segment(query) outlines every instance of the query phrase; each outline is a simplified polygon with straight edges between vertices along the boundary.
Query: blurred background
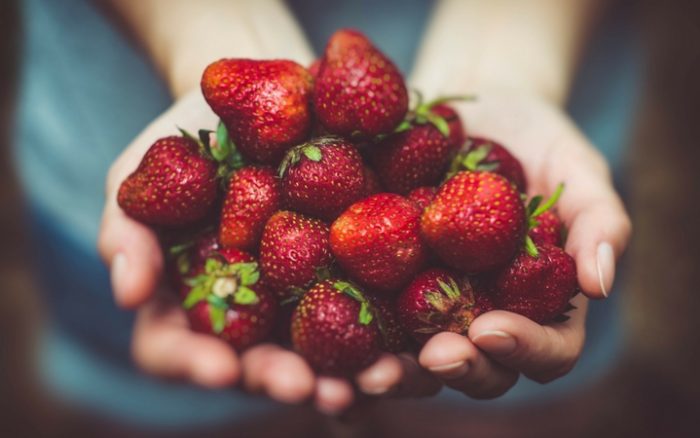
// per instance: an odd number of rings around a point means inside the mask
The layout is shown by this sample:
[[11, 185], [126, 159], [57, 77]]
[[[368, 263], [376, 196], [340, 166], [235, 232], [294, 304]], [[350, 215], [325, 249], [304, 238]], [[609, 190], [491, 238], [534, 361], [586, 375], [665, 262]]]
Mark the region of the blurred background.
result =
[[[328, 420], [302, 406], [275, 416], [274, 421], [255, 419], [231, 429], [212, 429], [196, 436], [423, 436], [431, 434], [431, 425], [438, 424], [460, 436], [697, 436], [700, 410], [700, 341], [700, 318], [694, 314], [700, 307], [698, 288], [700, 281], [700, 171], [700, 3], [693, 0], [661, 2], [647, 1], [627, 2], [630, 19], [639, 29], [645, 55], [643, 93], [635, 112], [633, 141], [624, 163], [624, 186], [636, 233], [624, 262], [626, 266], [623, 322], [627, 335], [623, 359], [602, 380], [581, 392], [556, 401], [515, 408], [462, 410], [458, 415], [443, 406], [439, 409], [413, 402], [379, 403], [362, 412], [350, 413], [347, 418]], [[45, 313], [32, 272], [35, 254], [30, 253], [21, 193], [11, 164], [9, 143], [21, 43], [19, 1], [2, 1], [0, 11], [0, 297], [0, 436], [160, 436], [157, 432], [137, 428], [83, 413], [54, 398], [36, 379], [35, 341]], [[166, 436], [178, 436], [170, 430]]]

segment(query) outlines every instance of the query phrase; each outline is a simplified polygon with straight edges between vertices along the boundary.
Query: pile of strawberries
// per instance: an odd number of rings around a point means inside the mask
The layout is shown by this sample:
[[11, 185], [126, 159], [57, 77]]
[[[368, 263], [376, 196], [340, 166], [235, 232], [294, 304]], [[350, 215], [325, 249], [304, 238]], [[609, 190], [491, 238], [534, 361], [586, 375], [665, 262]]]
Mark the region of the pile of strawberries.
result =
[[495, 308], [520, 313], [542, 324], [562, 319], [578, 289], [574, 259], [562, 250], [562, 224], [551, 209], [561, 190], [544, 203], [541, 197], [525, 200], [526, 180], [520, 163], [502, 145], [487, 139], [467, 137], [458, 114], [449, 106], [450, 98], [416, 102], [411, 110], [404, 78], [392, 62], [361, 33], [343, 29], [332, 35], [322, 57], [308, 69], [288, 60], [221, 59], [206, 67], [201, 80], [202, 95], [221, 120], [217, 130], [161, 138], [152, 145], [135, 171], [121, 184], [117, 203], [131, 217], [153, 227], [159, 233], [168, 262], [168, 276], [186, 309], [193, 331], [212, 333], [239, 350], [266, 339], [293, 346], [319, 373], [348, 376], [372, 363], [382, 351], [411, 351], [440, 330], [466, 334], [473, 318]]

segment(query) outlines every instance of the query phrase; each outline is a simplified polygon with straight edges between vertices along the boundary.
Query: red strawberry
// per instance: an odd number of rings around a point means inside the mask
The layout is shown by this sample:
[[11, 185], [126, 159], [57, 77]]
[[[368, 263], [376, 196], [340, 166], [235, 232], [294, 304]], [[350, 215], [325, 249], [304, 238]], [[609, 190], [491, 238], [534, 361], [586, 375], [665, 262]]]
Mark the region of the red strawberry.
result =
[[309, 73], [315, 81], [316, 77], [317, 78], [321, 63], [321, 59], [316, 59], [309, 65], [308, 70]]
[[313, 368], [323, 374], [349, 376], [371, 364], [380, 355], [381, 336], [375, 311], [362, 292], [355, 286], [347, 282], [336, 280], [327, 280], [317, 284], [304, 295], [293, 315], [291, 329], [293, 346], [307, 361]]
[[203, 273], [188, 280], [191, 289], [183, 303], [193, 330], [216, 335], [229, 343], [239, 351], [264, 339], [270, 332], [274, 324], [277, 306], [272, 294], [258, 283], [257, 263], [225, 263], [215, 258], [208, 258]]
[[246, 158], [262, 163], [277, 164], [288, 148], [305, 140], [309, 134], [312, 120], [310, 102], [313, 79], [307, 70], [293, 61], [283, 60], [222, 59], [209, 65], [204, 71], [201, 82], [201, 86], [204, 97], [213, 110], [223, 121], [237, 147]]
[[423, 186], [415, 189], [410, 192], [407, 197], [410, 201], [414, 202], [422, 211], [431, 203], [435, 196], [437, 192], [437, 187], [431, 187]]
[[186, 278], [193, 277], [203, 273], [205, 268], [205, 263], [208, 258], [218, 258], [229, 264], [255, 262], [254, 257], [250, 254], [236, 248], [221, 248], [218, 242], [217, 234], [213, 231], [209, 231], [197, 237], [192, 241], [169, 247], [169, 254], [171, 257], [169, 261], [169, 270], [172, 284], [180, 293], [182, 299], [184, 299], [190, 288], [184, 283]]
[[331, 226], [330, 240], [331, 248], [339, 263], [346, 273], [371, 289], [386, 292], [394, 291], [406, 284], [415, 273], [419, 271], [426, 261], [427, 249], [419, 236], [420, 209], [407, 199], [395, 194], [381, 193], [369, 197], [350, 206]]
[[271, 167], [244, 167], [235, 172], [230, 179], [222, 210], [219, 232], [219, 241], [223, 247], [235, 247], [251, 250], [257, 246], [265, 223], [273, 213], [279, 209], [281, 202], [281, 193], [279, 180]]
[[119, 189], [117, 199], [120, 206], [129, 216], [139, 221], [150, 225], [179, 226], [191, 223], [203, 218], [208, 212], [217, 197], [217, 171], [218, 165], [204, 154], [199, 144], [193, 139], [183, 136], [170, 136], [158, 140], [149, 148], [136, 170], [123, 181]]
[[467, 143], [468, 147], [453, 160], [449, 174], [451, 175], [461, 170], [484, 171], [488, 171], [502, 175], [517, 186], [518, 190], [522, 193], [526, 193], [527, 185], [523, 169], [520, 161], [516, 158], [502, 145], [494, 141], [475, 137], [471, 137]]
[[295, 147], [288, 152], [280, 167], [279, 173], [282, 180], [282, 190], [285, 206], [290, 209], [329, 221], [334, 219], [351, 204], [365, 195], [364, 166], [360, 155], [356, 148], [346, 140], [336, 137], [322, 137]]
[[[463, 138], [464, 133], [457, 115], [452, 109], [444, 105], [440, 106], [438, 112], [457, 119], [451, 123], [434, 111], [434, 102], [425, 104], [419, 103], [396, 132], [383, 140], [370, 151], [370, 159], [380, 178], [383, 186], [390, 191], [404, 195], [418, 187], [428, 185], [435, 185], [440, 182], [450, 162], [461, 146], [461, 143], [453, 143], [456, 138]], [[445, 99], [441, 99], [435, 102], [440, 102]]]
[[525, 208], [515, 187], [502, 176], [488, 172], [459, 172], [441, 186], [433, 201], [424, 211], [421, 220], [421, 232], [426, 241], [444, 262], [453, 267], [467, 273], [477, 273], [495, 268], [506, 263], [522, 245], [526, 230]]
[[439, 332], [448, 331], [466, 336], [471, 322], [485, 310], [479, 307], [476, 299], [476, 295], [470, 282], [467, 278], [462, 278], [443, 269], [430, 269], [416, 276], [410, 284], [398, 297], [396, 305], [398, 318], [405, 331], [421, 344], [425, 343], [433, 335]]
[[344, 29], [338, 31], [331, 36], [324, 52], [316, 79], [313, 99], [318, 119], [331, 133], [346, 136], [356, 136], [362, 138], [370, 138], [391, 132], [401, 121], [406, 113], [408, 104], [408, 96], [403, 77], [394, 64], [383, 54], [361, 33], [353, 30]]
[[286, 211], [276, 212], [267, 222], [263, 232], [260, 248], [260, 264], [265, 284], [281, 299], [287, 299], [305, 290], [316, 278], [317, 272], [321, 269], [328, 268], [332, 260], [329, 243], [329, 227], [319, 220], [306, 217], [298, 213]]
[[562, 238], [564, 230], [561, 220], [553, 211], [545, 211], [537, 217], [537, 225], [530, 229], [529, 234], [534, 243], [539, 244], [548, 243], [562, 248], [563, 242]]
[[550, 244], [546, 243], [537, 246], [537, 255], [534, 256], [523, 250], [506, 266], [494, 273], [492, 278], [491, 299], [496, 308], [513, 312], [523, 315], [541, 324], [551, 322], [569, 309], [569, 302], [578, 290], [578, 286], [576, 274], [576, 265], [574, 259], [560, 248]]

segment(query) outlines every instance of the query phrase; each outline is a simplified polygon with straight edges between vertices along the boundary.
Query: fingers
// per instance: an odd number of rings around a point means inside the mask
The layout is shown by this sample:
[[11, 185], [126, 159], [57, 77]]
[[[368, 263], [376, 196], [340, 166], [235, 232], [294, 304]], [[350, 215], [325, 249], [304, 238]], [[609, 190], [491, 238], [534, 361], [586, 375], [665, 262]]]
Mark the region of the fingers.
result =
[[587, 299], [580, 295], [571, 302], [577, 308], [567, 314], [571, 317], [566, 322], [542, 326], [520, 315], [503, 311], [488, 312], [474, 320], [469, 330], [469, 337], [476, 346], [505, 367], [519, 371], [531, 379], [541, 383], [545, 383], [565, 375], [573, 368], [582, 350], [585, 336], [585, 316], [587, 305]]
[[115, 201], [110, 201], [104, 211], [98, 243], [100, 253], [110, 270], [111, 281], [115, 299], [118, 305], [125, 308], [134, 308], [147, 300], [153, 293], [159, 280], [163, 267], [163, 259], [156, 235], [148, 227], [129, 218], [118, 207]]
[[404, 353], [397, 355], [384, 353], [376, 362], [356, 376], [356, 383], [360, 390], [365, 394], [374, 396], [387, 395], [394, 397], [420, 397], [433, 395], [440, 391], [441, 383], [431, 373], [419, 366], [415, 358], [410, 353]]
[[251, 348], [242, 355], [243, 381], [247, 390], [256, 393], [263, 393], [277, 401], [294, 404], [299, 403], [311, 397], [316, 389], [316, 382], [314, 374], [307, 364], [298, 354], [273, 344], [262, 344]]
[[185, 314], [175, 303], [156, 298], [147, 303], [139, 309], [134, 329], [132, 344], [132, 353], [135, 363], [145, 371], [151, 374], [169, 378], [186, 379], [206, 387], [216, 388], [232, 385], [238, 380], [241, 370], [239, 361], [233, 350], [222, 341], [211, 336], [190, 331]]
[[497, 397], [503, 394], [517, 382], [518, 373], [490, 359], [485, 355], [467, 338], [456, 333], [444, 332], [432, 337], [424, 346], [419, 356], [419, 361], [421, 365], [429, 370], [448, 386], [474, 398], [484, 399]]
[[631, 232], [631, 223], [623, 204], [612, 185], [609, 169], [603, 157], [584, 139], [579, 136], [571, 136], [571, 148], [560, 148], [559, 153], [551, 154], [546, 170], [549, 189], [553, 191], [557, 184], [564, 181], [566, 188], [558, 204], [558, 210], [569, 231], [565, 249], [576, 259], [579, 282], [585, 294], [591, 298], [603, 298], [608, 296], [611, 290], [615, 274], [615, 261], [622, 253], [627, 245]]
[[322, 412], [329, 415], [335, 415], [346, 410], [353, 402], [355, 397], [353, 388], [349, 381], [340, 378], [320, 376], [317, 380], [314, 398], [314, 403], [317, 409]]

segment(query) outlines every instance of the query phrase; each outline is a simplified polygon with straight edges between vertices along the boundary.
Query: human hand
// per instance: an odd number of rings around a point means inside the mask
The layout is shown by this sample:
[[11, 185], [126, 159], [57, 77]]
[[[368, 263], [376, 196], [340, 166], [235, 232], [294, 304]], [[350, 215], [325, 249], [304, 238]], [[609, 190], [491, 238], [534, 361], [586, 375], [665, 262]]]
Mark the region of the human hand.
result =
[[198, 89], [180, 99], [169, 109], [150, 124], [124, 151], [111, 167], [107, 180], [106, 199], [99, 241], [99, 250], [106, 263], [110, 266], [112, 285], [116, 302], [122, 307], [137, 310], [137, 316], [132, 339], [133, 360], [145, 371], [158, 376], [181, 379], [212, 388], [240, 385], [249, 392], [263, 393], [280, 402], [297, 403], [311, 398], [319, 409], [329, 413], [342, 411], [354, 401], [356, 385], [364, 394], [377, 395], [391, 391], [393, 395], [411, 395], [432, 394], [440, 388], [438, 382], [409, 356], [384, 355], [374, 364], [350, 380], [315, 375], [301, 356], [278, 345], [268, 344], [257, 345], [240, 354], [223, 341], [212, 336], [191, 331], [185, 314], [172, 291], [168, 290], [161, 280], [164, 262], [157, 237], [150, 228], [128, 217], [117, 205], [116, 196], [120, 183], [135, 169], [148, 148], [157, 138], [172, 134], [178, 126], [195, 133], [200, 128], [214, 128], [217, 120], [202, 98]]
[[585, 336], [585, 317], [588, 298], [604, 298], [611, 290], [615, 272], [615, 260], [625, 250], [631, 231], [631, 224], [622, 204], [612, 185], [610, 171], [606, 162], [561, 109], [534, 94], [518, 93], [478, 94], [478, 102], [460, 104], [459, 109], [470, 135], [491, 138], [505, 145], [522, 162], [529, 184], [528, 195], [551, 195], [558, 184], [563, 182], [566, 188], [557, 206], [557, 211], [569, 230], [565, 250], [576, 259], [578, 279], [585, 296], [579, 295], [571, 303], [577, 308], [568, 313], [569, 321], [542, 326], [514, 313], [499, 311], [489, 312], [477, 318], [471, 325], [468, 338], [449, 333], [435, 335], [424, 347], [419, 356], [420, 364], [430, 370], [447, 385], [475, 398], [491, 398], [501, 395], [514, 385], [520, 373], [538, 382], [545, 383], [567, 374], [573, 367], [581, 352]]

